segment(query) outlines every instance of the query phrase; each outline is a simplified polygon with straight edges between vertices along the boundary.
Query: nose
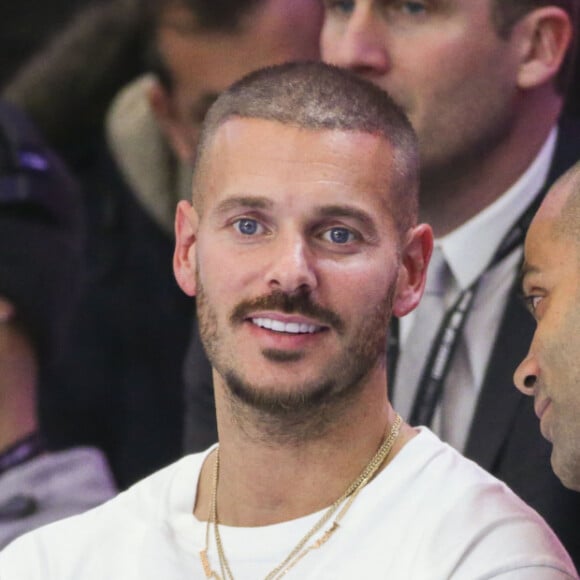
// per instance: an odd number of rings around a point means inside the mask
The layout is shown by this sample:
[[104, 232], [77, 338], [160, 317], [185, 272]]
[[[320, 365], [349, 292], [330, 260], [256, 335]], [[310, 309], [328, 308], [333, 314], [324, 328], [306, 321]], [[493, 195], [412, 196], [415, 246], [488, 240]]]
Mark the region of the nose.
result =
[[270, 264], [266, 272], [266, 282], [271, 290], [278, 290], [288, 294], [299, 292], [310, 292], [316, 288], [318, 284], [315, 268], [315, 258], [305, 240], [299, 235], [286, 235], [273, 242], [274, 248]]
[[384, 25], [369, 5], [358, 3], [346, 22], [339, 24], [333, 22], [332, 17], [327, 15], [321, 36], [321, 47], [323, 60], [332, 64], [349, 69], [371, 81], [386, 74], [390, 69], [390, 58], [387, 48], [387, 32]]
[[533, 396], [535, 392], [535, 388], [539, 375], [539, 367], [536, 358], [530, 351], [526, 357], [517, 368], [513, 378], [515, 386], [525, 395]]

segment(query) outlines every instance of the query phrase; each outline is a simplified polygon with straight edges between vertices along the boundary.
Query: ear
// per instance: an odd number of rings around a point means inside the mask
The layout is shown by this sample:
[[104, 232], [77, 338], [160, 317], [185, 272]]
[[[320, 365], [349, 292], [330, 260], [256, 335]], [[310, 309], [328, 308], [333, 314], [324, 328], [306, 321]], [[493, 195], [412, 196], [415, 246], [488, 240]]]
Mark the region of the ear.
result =
[[546, 6], [533, 10], [527, 14], [517, 26], [524, 37], [525, 42], [522, 46], [523, 58], [519, 68], [518, 77], [518, 86], [523, 89], [533, 88], [551, 81], [557, 76], [572, 40], [572, 24], [566, 11], [555, 6]]
[[426, 224], [421, 224], [407, 231], [403, 247], [401, 263], [397, 283], [396, 293], [393, 304], [393, 314], [398, 317], [404, 316], [414, 309], [418, 304], [424, 291], [427, 269], [433, 248], [433, 234], [430, 226]]
[[173, 267], [175, 276], [179, 286], [188, 295], [193, 297], [196, 293], [196, 248], [197, 234], [199, 222], [198, 214], [188, 201], [180, 201], [177, 207], [175, 223], [175, 232], [176, 244], [173, 259]]
[[158, 80], [154, 80], [151, 84], [148, 90], [148, 98], [151, 109], [161, 130], [165, 136], [175, 154], [181, 162], [188, 164], [194, 159], [195, 155], [188, 129], [180, 118], [174, 97], [168, 91]]

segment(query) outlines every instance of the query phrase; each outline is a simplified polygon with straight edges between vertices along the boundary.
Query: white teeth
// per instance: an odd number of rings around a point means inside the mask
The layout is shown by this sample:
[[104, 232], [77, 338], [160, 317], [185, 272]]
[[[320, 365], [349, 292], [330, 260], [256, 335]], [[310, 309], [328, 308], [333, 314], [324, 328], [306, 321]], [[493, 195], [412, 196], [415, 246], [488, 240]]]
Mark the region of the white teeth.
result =
[[315, 332], [320, 328], [315, 325], [303, 323], [302, 324], [293, 322], [291, 323], [285, 323], [280, 321], [267, 318], [253, 318], [252, 323], [260, 327], [275, 331], [276, 332], [282, 332], [294, 334], [305, 333], [313, 333]]
[[271, 321], [271, 329], [277, 332], [284, 332], [285, 328], [285, 326], [282, 322], [274, 320], [275, 321]]

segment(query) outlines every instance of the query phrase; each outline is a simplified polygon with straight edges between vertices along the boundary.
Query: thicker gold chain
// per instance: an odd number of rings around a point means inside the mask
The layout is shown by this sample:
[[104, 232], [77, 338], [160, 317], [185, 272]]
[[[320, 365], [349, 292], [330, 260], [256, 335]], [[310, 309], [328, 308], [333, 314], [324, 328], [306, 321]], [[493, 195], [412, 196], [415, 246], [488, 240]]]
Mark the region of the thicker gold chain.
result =
[[[371, 480], [388, 456], [399, 434], [403, 419], [397, 414], [396, 419], [389, 432], [384, 438], [378, 450], [360, 474], [349, 486], [345, 491], [325, 512], [312, 528], [307, 532], [284, 560], [266, 576], [264, 580], [274, 580], [282, 577], [311, 551], [319, 548], [325, 544], [339, 527], [340, 522], [364, 486]], [[216, 450], [216, 458], [213, 473], [212, 492], [206, 529], [205, 548], [199, 552], [206, 577], [218, 580], [234, 580], [222, 543], [217, 512], [217, 490], [219, 478], [219, 446]], [[221, 576], [211, 569], [208, 557], [210, 527], [213, 526], [220, 567]], [[343, 503], [345, 504], [330, 527], [325, 531], [321, 537], [309, 546], [305, 545], [331, 518]]]

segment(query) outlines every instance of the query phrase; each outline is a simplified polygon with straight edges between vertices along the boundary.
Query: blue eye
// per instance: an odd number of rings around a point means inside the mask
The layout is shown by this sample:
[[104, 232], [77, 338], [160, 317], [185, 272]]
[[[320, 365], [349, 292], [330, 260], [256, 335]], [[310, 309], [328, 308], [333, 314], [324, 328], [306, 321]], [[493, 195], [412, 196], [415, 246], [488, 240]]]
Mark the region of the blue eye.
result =
[[330, 229], [325, 233], [325, 237], [330, 241], [335, 244], [345, 244], [353, 241], [354, 237], [352, 232], [346, 228], [342, 227], [335, 227]]
[[244, 235], [250, 236], [254, 235], [259, 232], [261, 227], [259, 223], [254, 219], [246, 218], [242, 218], [234, 221], [234, 228], [240, 233]]

